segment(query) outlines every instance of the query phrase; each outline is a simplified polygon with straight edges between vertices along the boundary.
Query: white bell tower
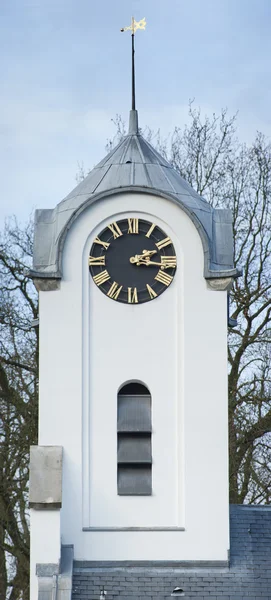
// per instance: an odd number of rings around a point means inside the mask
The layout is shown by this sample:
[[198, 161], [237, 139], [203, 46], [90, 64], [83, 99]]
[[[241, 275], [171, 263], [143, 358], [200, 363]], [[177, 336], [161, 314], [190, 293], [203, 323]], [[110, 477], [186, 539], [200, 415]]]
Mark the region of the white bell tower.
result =
[[189, 186], [163, 157], [143, 138], [138, 129], [137, 111], [132, 109], [128, 134], [54, 210], [36, 210], [34, 253], [32, 276], [39, 291], [40, 307], [40, 360], [39, 445], [31, 449], [30, 474], [31, 541], [31, 600], [46, 597], [41, 594], [59, 588], [62, 600], [71, 598], [68, 570], [72, 571], [72, 560], [124, 562], [181, 561], [187, 564], [227, 563], [229, 545], [227, 394], [227, 291], [237, 273], [233, 265], [231, 211], [214, 209]]
[[[40, 292], [40, 394], [39, 447], [32, 448], [30, 501], [31, 520], [32, 600], [37, 590], [36, 565], [59, 564], [62, 544], [73, 545], [76, 560], [135, 561], [226, 561], [229, 546], [227, 417], [227, 290], [235, 273], [232, 262], [232, 236], [230, 211], [212, 209], [138, 133], [136, 111], [131, 111], [129, 134], [54, 210], [40, 210], [36, 212], [34, 265], [32, 275]], [[123, 227], [122, 238], [126, 239], [132, 218], [143, 228], [142, 222], [153, 225], [170, 239], [175, 252], [177, 269], [162, 272], [173, 280], [160, 291], [146, 301], [129, 302], [126, 288], [126, 301], [108, 293], [114, 283], [109, 271], [107, 291], [101, 289], [89, 267], [89, 255], [96, 239], [103, 240], [101, 232], [112, 232], [112, 224]], [[100, 244], [103, 257], [101, 271], [109, 264], [108, 241]], [[144, 251], [141, 240], [138, 244], [138, 255]], [[135, 273], [146, 271], [146, 264]]]

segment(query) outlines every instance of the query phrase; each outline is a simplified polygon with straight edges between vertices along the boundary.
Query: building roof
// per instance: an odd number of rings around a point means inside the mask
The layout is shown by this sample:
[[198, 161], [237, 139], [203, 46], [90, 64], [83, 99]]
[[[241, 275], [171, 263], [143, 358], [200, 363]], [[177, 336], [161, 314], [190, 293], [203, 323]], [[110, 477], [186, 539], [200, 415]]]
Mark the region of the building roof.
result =
[[183, 596], [188, 600], [202, 600], [206, 598], [215, 598], [223, 600], [246, 600], [250, 598], [254, 600], [271, 600], [271, 506], [260, 506], [232, 505], [230, 509], [230, 544], [229, 565], [223, 565], [215, 563], [203, 565], [196, 561], [189, 563], [180, 562], [166, 563], [155, 561], [151, 564], [135, 563], [128, 565], [117, 563], [108, 563], [75, 561], [73, 572], [73, 591], [72, 600], [86, 600], [99, 597], [99, 593], [103, 586], [107, 593], [106, 600], [114, 600], [114, 598], [137, 600], [137, 598], [150, 597], [168, 600], [176, 587], [183, 591]]
[[237, 272], [233, 265], [232, 217], [229, 209], [213, 209], [205, 199], [198, 195], [193, 189], [165, 159], [143, 138], [138, 129], [137, 111], [130, 111], [130, 125], [128, 134], [120, 142], [87, 176], [78, 186], [53, 209], [37, 210], [35, 214], [35, 227], [33, 268], [30, 274], [35, 278], [60, 279], [62, 275], [62, 252], [67, 231], [72, 223], [82, 211], [94, 202], [120, 192], [138, 192], [159, 195], [176, 203], [186, 212], [197, 228], [202, 240], [205, 259], [204, 274], [206, 278], [222, 278], [236, 276]]

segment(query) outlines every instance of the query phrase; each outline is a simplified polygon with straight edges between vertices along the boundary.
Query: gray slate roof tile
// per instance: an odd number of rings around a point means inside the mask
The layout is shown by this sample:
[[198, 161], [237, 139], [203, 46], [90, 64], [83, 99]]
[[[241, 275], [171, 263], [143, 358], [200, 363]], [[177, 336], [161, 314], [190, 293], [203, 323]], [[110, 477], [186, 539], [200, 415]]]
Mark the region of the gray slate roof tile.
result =
[[94, 564], [80, 561], [74, 561], [73, 584], [73, 593], [72, 600], [97, 600], [103, 585], [107, 593], [106, 600], [112, 600], [116, 598], [134, 600], [151, 597], [156, 600], [168, 600], [173, 589], [178, 586], [183, 589], [187, 600], [217, 599], [222, 600], [271, 600], [271, 506], [258, 506], [232, 505], [230, 509], [230, 562], [228, 567], [199, 567], [169, 566], [160, 567], [156, 565], [143, 567], [136, 564], [121, 568], [120, 564], [112, 563], [110, 567], [98, 562]]

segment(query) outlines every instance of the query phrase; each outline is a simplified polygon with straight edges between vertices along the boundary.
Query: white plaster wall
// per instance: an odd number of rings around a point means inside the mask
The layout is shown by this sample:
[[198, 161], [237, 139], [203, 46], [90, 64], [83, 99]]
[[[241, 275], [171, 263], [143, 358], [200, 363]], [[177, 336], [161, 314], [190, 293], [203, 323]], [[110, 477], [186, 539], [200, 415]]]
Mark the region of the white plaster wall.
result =
[[[200, 238], [193, 224], [177, 205], [167, 200], [143, 194], [121, 194], [94, 205], [83, 213], [72, 227], [65, 242], [61, 291], [40, 293], [40, 444], [62, 445], [64, 449], [63, 506], [61, 513], [61, 530], [63, 543], [75, 543], [75, 558], [89, 560], [226, 560], [228, 546], [227, 387], [227, 322], [226, 293], [210, 291], [203, 276], [203, 252]], [[93, 238], [105, 225], [129, 214], [155, 222], [171, 236], [177, 252], [178, 268], [173, 284], [158, 299], [138, 306], [126, 306], [110, 300], [99, 291], [89, 277], [87, 258]], [[118, 497], [116, 487], [116, 397], [119, 386], [130, 378], [143, 381], [152, 393], [153, 421], [153, 495], [149, 497]], [[83, 527], [115, 527], [129, 527], [184, 528], [184, 531], [82, 531]]]
[[36, 575], [36, 563], [50, 563], [59, 564], [60, 558], [60, 542], [61, 538], [60, 529], [60, 510], [40, 510], [30, 509], [30, 600], [37, 600], [38, 596], [38, 578]]
[[[87, 268], [83, 272], [84, 291], [83, 310], [83, 335], [89, 348], [83, 356], [83, 371], [85, 386], [83, 405], [89, 415], [83, 421], [83, 437], [90, 440], [90, 446], [83, 455], [88, 475], [85, 480], [84, 509], [84, 526], [89, 527], [180, 527], [181, 498], [178, 493], [182, 476], [182, 462], [177, 452], [176, 421], [182, 422], [179, 413], [181, 409], [181, 396], [178, 384], [180, 354], [177, 342], [180, 325], [181, 300], [176, 279], [164, 294], [154, 301], [137, 306], [126, 305], [112, 301], [102, 294], [90, 277]], [[152, 398], [152, 460], [152, 496], [118, 496], [117, 491], [117, 391], [124, 383], [131, 380], [141, 381], [149, 388]], [[89, 234], [85, 247], [83, 264], [87, 265], [89, 250], [95, 237], [106, 224], [131, 215], [126, 212], [117, 213], [101, 223], [102, 217], [107, 215], [103, 204], [92, 209], [91, 217], [100, 224]], [[156, 223], [173, 239], [175, 233], [167, 223], [152, 214], [132, 212], [137, 216]], [[182, 253], [176, 246], [178, 265], [178, 279], [182, 278]], [[142, 211], [146, 207], [141, 199]], [[137, 200], [138, 211], [141, 208]], [[176, 237], [175, 246], [179, 245]], [[139, 247], [139, 253], [144, 249]]]

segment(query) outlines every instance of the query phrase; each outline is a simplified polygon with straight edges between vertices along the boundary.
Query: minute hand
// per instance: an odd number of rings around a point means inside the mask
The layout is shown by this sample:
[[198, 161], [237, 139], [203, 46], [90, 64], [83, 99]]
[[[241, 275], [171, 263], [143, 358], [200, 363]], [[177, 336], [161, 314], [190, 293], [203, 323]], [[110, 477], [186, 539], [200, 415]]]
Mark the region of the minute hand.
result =
[[144, 261], [140, 264], [145, 264], [147, 266], [151, 265], [152, 267], [152, 265], [157, 266], [163, 266], [161, 265], [165, 266], [165, 263], [152, 261], [151, 260], [147, 260], [145, 261]]
[[[140, 262], [140, 264], [144, 264], [147, 266], [158, 266], [165, 269], [166, 268], [171, 268], [175, 266], [175, 260], [173, 263], [171, 259], [167, 260], [169, 261], [165, 260], [162, 262], [157, 262], [149, 260], [144, 261]], [[175, 257], [173, 258], [175, 259]]]

